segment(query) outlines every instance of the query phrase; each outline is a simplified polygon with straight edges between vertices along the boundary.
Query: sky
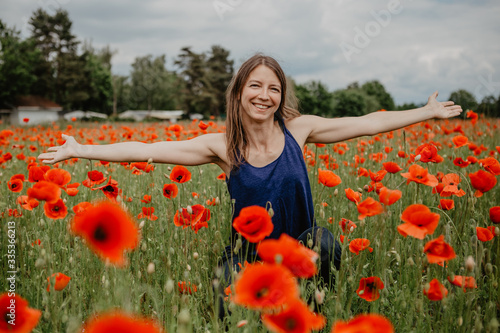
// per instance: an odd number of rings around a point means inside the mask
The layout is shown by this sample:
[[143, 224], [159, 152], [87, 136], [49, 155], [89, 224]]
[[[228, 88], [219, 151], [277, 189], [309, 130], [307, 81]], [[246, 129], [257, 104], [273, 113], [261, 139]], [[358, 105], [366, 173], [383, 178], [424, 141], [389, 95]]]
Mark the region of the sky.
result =
[[112, 74], [129, 75], [135, 58], [150, 55], [157, 56], [166, 55], [168, 69], [175, 69], [174, 61], [183, 47], [190, 46], [194, 52], [208, 52], [214, 44], [229, 50], [236, 70], [243, 61], [258, 51], [277, 58], [287, 75], [300, 84], [314, 80], [324, 83], [330, 91], [341, 89], [354, 82], [361, 84], [373, 80], [380, 80], [397, 104], [410, 103], [423, 104], [434, 91], [439, 91], [438, 100], [447, 100], [453, 91], [464, 89], [472, 93], [479, 102], [487, 95], [500, 96], [500, 2], [496, 0], [229, 0], [36, 0], [16, 0], [0, 2], [0, 19], [9, 26], [21, 31], [22, 38], [30, 35], [29, 18], [36, 9], [41, 8], [52, 15], [58, 8], [66, 9], [73, 24], [73, 33], [79, 40], [89, 42], [98, 49], [108, 46], [116, 52], [112, 60]]

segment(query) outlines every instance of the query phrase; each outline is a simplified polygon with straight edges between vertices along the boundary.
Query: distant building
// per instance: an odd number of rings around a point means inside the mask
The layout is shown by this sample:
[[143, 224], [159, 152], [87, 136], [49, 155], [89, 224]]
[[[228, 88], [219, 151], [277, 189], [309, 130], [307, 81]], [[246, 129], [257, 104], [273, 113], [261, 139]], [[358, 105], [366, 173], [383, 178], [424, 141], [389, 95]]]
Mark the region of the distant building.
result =
[[53, 122], [59, 120], [59, 112], [62, 111], [62, 107], [56, 103], [45, 98], [38, 96], [28, 95], [30, 96], [22, 96], [17, 99], [10, 110], [2, 110], [3, 115], [10, 113], [10, 121], [12, 125], [29, 125]]
[[181, 110], [150, 110], [152, 111], [144, 110], [128, 110], [119, 114], [118, 117], [120, 119], [132, 119], [135, 121], [141, 121], [147, 118], [152, 118], [164, 120], [168, 120], [173, 123], [177, 122], [177, 120], [181, 119], [185, 112]]

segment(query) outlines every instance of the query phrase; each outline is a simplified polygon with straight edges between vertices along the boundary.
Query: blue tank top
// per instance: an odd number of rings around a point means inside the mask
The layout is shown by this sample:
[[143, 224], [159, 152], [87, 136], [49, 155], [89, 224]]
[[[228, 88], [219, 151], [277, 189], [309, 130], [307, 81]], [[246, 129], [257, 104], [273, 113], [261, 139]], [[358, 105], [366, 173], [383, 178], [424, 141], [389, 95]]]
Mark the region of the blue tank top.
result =
[[[263, 167], [255, 167], [245, 162], [236, 170], [231, 171], [227, 184], [230, 196], [234, 201], [233, 219], [239, 215], [241, 209], [248, 206], [255, 205], [265, 207], [269, 201], [274, 211], [273, 221], [274, 229], [269, 238], [277, 239], [284, 232], [295, 239], [306, 230], [312, 227], [314, 222], [314, 209], [310, 184], [302, 150], [282, 121], [279, 121], [285, 136], [285, 144], [281, 155], [271, 163]], [[233, 241], [236, 231], [232, 228]]]

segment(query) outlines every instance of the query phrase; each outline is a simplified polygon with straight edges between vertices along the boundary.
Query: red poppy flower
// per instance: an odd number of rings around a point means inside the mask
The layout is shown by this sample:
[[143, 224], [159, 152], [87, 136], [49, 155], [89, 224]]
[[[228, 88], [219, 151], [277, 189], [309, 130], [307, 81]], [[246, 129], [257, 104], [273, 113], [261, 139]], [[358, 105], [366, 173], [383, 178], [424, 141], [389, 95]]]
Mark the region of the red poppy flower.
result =
[[465, 191], [459, 188], [460, 179], [459, 175], [454, 173], [443, 175], [442, 182], [444, 186], [440, 193], [441, 196], [446, 197], [453, 195], [460, 197], [461, 197], [465, 195]]
[[51, 167], [46, 165], [38, 166], [34, 165], [30, 167], [29, 166], [28, 175], [28, 181], [31, 182], [36, 182], [41, 181], [45, 179], [44, 176], [46, 171], [47, 172], [50, 168]]
[[388, 172], [394, 174], [402, 170], [402, 169], [397, 163], [393, 162], [387, 162], [383, 163], [383, 165], [384, 169]]
[[68, 284], [71, 279], [70, 277], [65, 275], [65, 274], [58, 272], [60, 273], [55, 273], [53, 274], [49, 277], [47, 279], [48, 282], [47, 291], [50, 291], [51, 283], [51, 279], [55, 282], [54, 286], [54, 290], [59, 291], [63, 290]]
[[494, 235], [489, 229], [480, 227], [476, 227], [477, 238], [481, 241], [484, 242], [492, 240], [494, 237]]
[[25, 175], [23, 174], [17, 174], [13, 175], [10, 179], [11, 180], [18, 179], [24, 182], [25, 180], [26, 182]]
[[359, 167], [358, 170], [358, 176], [360, 177], [364, 176], [362, 177], [369, 177], [369, 173], [367, 169], [365, 168]]
[[406, 184], [408, 184], [412, 181], [421, 184], [433, 187], [437, 186], [439, 182], [435, 176], [428, 173], [428, 170], [424, 168], [417, 164], [414, 164], [409, 167], [409, 173], [401, 173], [401, 176], [408, 179]]
[[42, 312], [39, 310], [28, 307], [28, 302], [16, 293], [4, 293], [0, 295], [0, 332], [30, 333], [37, 325], [41, 316]]
[[75, 205], [72, 209], [76, 215], [79, 215], [86, 211], [89, 208], [93, 206], [91, 203], [87, 202], [80, 202], [79, 204]]
[[472, 186], [476, 189], [475, 196], [480, 197], [486, 192], [492, 189], [496, 185], [497, 181], [494, 175], [486, 171], [482, 170], [478, 170], [477, 172], [469, 174], [470, 181]]
[[358, 238], [351, 240], [349, 244], [349, 248], [350, 252], [354, 253], [359, 256], [359, 252], [368, 249], [370, 253], [373, 252], [373, 248], [369, 247], [370, 243], [371, 242], [367, 239], [363, 238]]
[[500, 223], [500, 206], [494, 206], [489, 209], [489, 217], [492, 222], [496, 224]]
[[135, 163], [131, 163], [130, 166], [132, 168], [136, 168], [145, 172], [148, 173], [154, 170], [154, 165], [147, 162], [133, 162]]
[[430, 143], [427, 143], [420, 146], [416, 148], [415, 154], [416, 156], [420, 155], [420, 157], [419, 161], [423, 163], [427, 163], [430, 162], [435, 163], [439, 163], [443, 161], [443, 157], [438, 154], [438, 152], [437, 148], [434, 144]]
[[190, 180], [191, 178], [191, 173], [186, 167], [179, 165], [177, 165], [172, 168], [172, 170], [170, 174], [170, 180], [171, 180], [178, 183], [184, 183]]
[[189, 226], [197, 233], [200, 228], [204, 227], [208, 227], [208, 222], [211, 216], [210, 214], [210, 210], [204, 207], [203, 205], [197, 204], [181, 210], [176, 212], [174, 216], [174, 224], [177, 226], [182, 226], [183, 229]]
[[67, 214], [67, 208], [63, 200], [61, 199], [60, 199], [53, 203], [46, 202], [44, 205], [44, 212], [47, 217], [53, 219], [63, 219]]
[[239, 216], [234, 219], [233, 224], [235, 230], [252, 243], [257, 243], [272, 233], [274, 226], [266, 209], [259, 206], [249, 206], [241, 209]]
[[75, 234], [85, 239], [88, 245], [96, 254], [105, 259], [118, 266], [122, 266], [126, 263], [124, 255], [124, 251], [135, 248], [138, 244], [139, 238], [138, 226], [128, 213], [122, 209], [119, 205], [108, 201], [104, 201], [88, 208], [80, 214], [75, 216], [71, 224], [71, 231]]
[[349, 233], [353, 232], [354, 228], [358, 227], [357, 226], [355, 223], [347, 219], [343, 218], [339, 222], [339, 224], [344, 234], [345, 233]]
[[151, 200], [151, 195], [145, 195], [144, 195], [142, 200], [141, 198], [141, 202], [146, 203], [150, 203], [152, 199]]
[[463, 160], [462, 157], [458, 157], [453, 160], [453, 164], [456, 166], [463, 168], [467, 167], [470, 163], [468, 160]]
[[379, 290], [384, 289], [384, 285], [382, 281], [379, 277], [373, 276], [366, 278], [361, 278], [360, 281], [359, 286], [356, 292], [358, 296], [364, 299], [369, 302], [377, 300], [380, 296]]
[[398, 190], [391, 190], [385, 187], [382, 187], [379, 192], [379, 201], [385, 205], [388, 206], [392, 205], [400, 199], [402, 195], [402, 192]]
[[32, 209], [37, 207], [39, 205], [39, 201], [33, 198], [30, 198], [26, 195], [21, 195], [23, 196], [19, 196], [16, 200], [16, 202], [22, 206], [22, 208], [26, 209], [27, 210], [32, 211]]
[[94, 170], [87, 173], [88, 179], [86, 179], [81, 183], [85, 186], [90, 188], [91, 187], [95, 185], [99, 185], [107, 180], [107, 177], [104, 177], [103, 173], [99, 171], [95, 170]]
[[382, 169], [375, 173], [373, 173], [370, 169], [369, 171], [370, 179], [374, 182], [381, 182], [387, 173], [388, 172], [384, 169]]
[[122, 190], [118, 188], [118, 182], [110, 177], [109, 176], [108, 183], [100, 187], [96, 188], [92, 188], [92, 190], [101, 190], [106, 197], [112, 201], [115, 202], [118, 195], [122, 194]]
[[154, 212], [155, 208], [153, 207], [142, 207], [142, 212], [138, 214], [137, 218], [139, 219], [146, 218], [149, 220], [150, 220], [154, 221], [158, 219], [158, 216], [154, 215]]
[[166, 198], [171, 199], [175, 198], [177, 196], [178, 192], [178, 188], [176, 184], [172, 183], [173, 184], [164, 184], [163, 189], [163, 194]]
[[429, 263], [442, 263], [450, 260], [456, 257], [453, 247], [444, 241], [444, 236], [442, 235], [435, 239], [427, 242], [424, 248], [424, 252], [426, 253], [427, 257]]
[[345, 192], [347, 199], [357, 204], [361, 200], [362, 194], [349, 188], [347, 188], [346, 187]]
[[70, 184], [67, 184], [65, 189], [66, 193], [70, 196], [76, 196], [79, 192], [78, 188], [80, 185], [80, 183], [74, 183]]
[[107, 333], [111, 332], [130, 333], [134, 333], [138, 332], [145, 333], [161, 333], [165, 331], [154, 320], [133, 315], [127, 314], [121, 311], [114, 311], [106, 313], [100, 314], [93, 317], [84, 324], [79, 333]]
[[357, 205], [357, 209], [359, 214], [358, 217], [361, 220], [368, 216], [374, 216], [382, 213], [383, 212], [383, 208], [381, 204], [377, 201], [374, 199], [370, 197], [368, 197], [363, 201], [358, 204]]
[[234, 303], [244, 306], [251, 309], [262, 310], [278, 310], [298, 299], [300, 295], [298, 283], [292, 272], [282, 265], [263, 263], [265, 264], [256, 263], [254, 264], [248, 264], [244, 270], [240, 272], [234, 287], [235, 293], [233, 299]]
[[178, 281], [178, 290], [180, 294], [192, 294], [193, 292], [197, 292], [198, 290], [197, 286], [195, 284], [191, 284], [191, 282], [180, 281], [179, 283]]
[[308, 248], [301, 244], [295, 239], [283, 233], [278, 240], [272, 239], [264, 240], [257, 247], [258, 255], [264, 262], [281, 264], [289, 269], [296, 277], [309, 278], [315, 275], [317, 271], [316, 261], [319, 256], [316, 252]]
[[457, 149], [458, 148], [469, 144], [468, 139], [466, 136], [460, 135], [456, 135], [452, 140], [452, 141]]
[[449, 282], [456, 286], [462, 287], [464, 292], [468, 289], [473, 289], [477, 288], [476, 281], [473, 276], [465, 276], [455, 275], [453, 279], [451, 279], [449, 275], [447, 278]]
[[438, 209], [439, 208], [446, 211], [449, 210], [453, 209], [455, 207], [453, 199], [440, 199], [440, 204], [438, 205]]
[[478, 118], [478, 114], [471, 110], [468, 110], [466, 114], [467, 118], [471, 119], [471, 123], [474, 125], [476, 124]]
[[420, 239], [424, 239], [425, 235], [429, 235], [433, 234], [438, 224], [440, 217], [440, 215], [436, 213], [432, 213], [428, 207], [424, 205], [418, 204], [414, 204], [407, 207], [402, 213], [401, 218], [405, 223], [398, 226], [397, 229], [399, 233], [405, 237], [409, 235], [416, 238]]
[[496, 176], [500, 175], [500, 162], [494, 158], [492, 157], [488, 157], [483, 159], [478, 160], [478, 161], [485, 170], [491, 173]]
[[67, 184], [71, 181], [71, 174], [67, 171], [62, 169], [55, 168], [48, 170], [44, 175], [45, 180], [46, 180], [55, 184], [61, 187], [65, 186]]
[[27, 190], [27, 194], [29, 198], [28, 200], [33, 198], [41, 201], [45, 201], [51, 203], [53, 203], [60, 199], [61, 192], [60, 187], [53, 183], [47, 181], [41, 180], [33, 185], [33, 187]]
[[23, 122], [28, 123], [30, 119], [28, 118], [23, 118]]
[[333, 187], [338, 185], [342, 182], [340, 177], [333, 172], [334, 171], [318, 169], [318, 183], [320, 183], [328, 187]]
[[14, 192], [15, 193], [21, 192], [23, 188], [23, 181], [19, 179], [13, 179], [9, 180], [7, 184], [10, 191]]
[[308, 333], [314, 330], [321, 330], [326, 324], [326, 318], [309, 310], [308, 305], [300, 300], [295, 300], [286, 307], [286, 309], [276, 314], [262, 314], [262, 321], [268, 329], [274, 332], [299, 332]]
[[371, 314], [364, 314], [358, 315], [349, 321], [345, 322], [341, 320], [337, 320], [333, 325], [331, 333], [394, 333], [394, 328], [392, 324], [389, 320], [382, 316], [378, 314], [373, 313]]
[[218, 175], [217, 178], [219, 180], [226, 180], [226, 174], [224, 173], [222, 173]]
[[437, 301], [441, 300], [448, 295], [448, 291], [435, 277], [429, 284], [429, 286], [423, 290], [424, 295], [426, 295], [428, 299], [433, 301]]

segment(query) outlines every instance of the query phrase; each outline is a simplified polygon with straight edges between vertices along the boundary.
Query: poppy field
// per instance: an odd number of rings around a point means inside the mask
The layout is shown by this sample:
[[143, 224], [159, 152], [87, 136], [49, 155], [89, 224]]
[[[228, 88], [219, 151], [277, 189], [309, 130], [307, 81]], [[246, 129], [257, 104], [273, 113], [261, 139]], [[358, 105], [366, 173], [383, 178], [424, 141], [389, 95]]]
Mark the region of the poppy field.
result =
[[[498, 183], [500, 146], [499, 119], [487, 119], [470, 111], [462, 118], [422, 122], [399, 130], [328, 145], [310, 144], [303, 149], [315, 205], [316, 224], [331, 231], [343, 249], [340, 269], [330, 266], [332, 281], [322, 281], [316, 273], [321, 269], [317, 246], [312, 239], [304, 245], [285, 235], [276, 240], [263, 239], [272, 232], [272, 205], [244, 209], [234, 222], [239, 238], [231, 244], [232, 203], [227, 192], [224, 175], [216, 165], [190, 166], [156, 164], [152, 162], [128, 163], [73, 159], [47, 166], [35, 158], [50, 146], [64, 144], [61, 134], [73, 135], [82, 144], [104, 144], [131, 140], [145, 142], [189, 139], [205, 133], [224, 131], [224, 123], [213, 120], [176, 123], [84, 123], [74, 122], [15, 127], [0, 124], [0, 240], [2, 289], [0, 293], [0, 332], [254, 332], [498, 332], [500, 323], [500, 192]], [[256, 245], [260, 261], [241, 264], [232, 284], [226, 287], [223, 271], [217, 266], [227, 245], [233, 245], [235, 253], [248, 250], [244, 239]], [[219, 319], [222, 304], [223, 320]]]

